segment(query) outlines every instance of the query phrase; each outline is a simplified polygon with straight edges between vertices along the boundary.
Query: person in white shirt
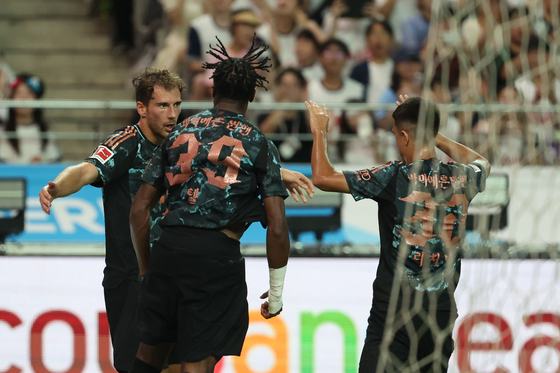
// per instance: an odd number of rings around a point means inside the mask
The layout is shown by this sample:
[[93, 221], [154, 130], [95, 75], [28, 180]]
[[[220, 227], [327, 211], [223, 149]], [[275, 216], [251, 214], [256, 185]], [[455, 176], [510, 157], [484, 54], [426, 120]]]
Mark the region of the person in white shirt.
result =
[[298, 63], [298, 67], [301, 71], [307, 81], [312, 80], [321, 80], [324, 76], [324, 71], [319, 61], [319, 56], [320, 44], [316, 37], [308, 30], [303, 30], [297, 35], [295, 51]]
[[232, 41], [232, 37], [230, 29], [231, 6], [234, 0], [211, 0], [205, 3], [208, 7], [209, 13], [201, 15], [192, 20], [188, 36], [188, 51], [187, 56], [189, 73], [192, 75], [203, 72], [202, 64], [209, 61], [209, 55], [205, 53], [210, 44], [215, 45], [217, 36], [225, 45], [229, 45]]
[[393, 34], [393, 30], [390, 24], [386, 21], [376, 21], [371, 23], [366, 32], [366, 38], [370, 56], [367, 60], [355, 66], [351, 72], [350, 77], [367, 86], [367, 102], [372, 103], [377, 103], [383, 91], [390, 86], [395, 63], [390, 56], [392, 50], [394, 46]]
[[[46, 163], [59, 161], [61, 157], [61, 153], [53, 137], [48, 135], [48, 127], [43, 118], [43, 114], [41, 109], [28, 108], [13, 108], [9, 110], [8, 119], [3, 129], [0, 133], [0, 161], [7, 163], [16, 163], [20, 164], [29, 163]], [[27, 74], [21, 74], [11, 83], [11, 98], [14, 100], [33, 100], [40, 99], [44, 92], [44, 86], [42, 82], [38, 77]]]
[[[319, 60], [325, 73], [324, 78], [320, 80], [310, 80], [308, 84], [308, 96], [310, 100], [327, 104], [334, 103], [363, 102], [364, 96], [364, 86], [358, 82], [343, 75], [344, 68], [349, 58], [349, 51], [346, 45], [341, 41], [337, 39], [330, 39], [321, 46]], [[329, 137], [331, 141], [336, 142], [340, 136], [340, 127], [342, 115], [342, 110], [338, 109], [329, 110], [330, 122]], [[332, 154], [333, 159], [337, 159], [337, 154]], [[331, 146], [330, 149], [336, 150], [337, 146]]]

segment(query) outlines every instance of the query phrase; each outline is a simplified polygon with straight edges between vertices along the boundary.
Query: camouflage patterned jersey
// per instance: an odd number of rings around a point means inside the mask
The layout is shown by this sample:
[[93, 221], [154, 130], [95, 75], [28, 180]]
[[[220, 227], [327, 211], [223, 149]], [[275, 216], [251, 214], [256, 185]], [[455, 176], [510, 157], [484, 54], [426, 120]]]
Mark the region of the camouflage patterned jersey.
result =
[[[85, 161], [92, 163], [98, 169], [101, 181], [91, 185], [103, 188], [103, 197], [105, 220], [106, 242], [106, 265], [103, 282], [104, 286], [112, 287], [116, 286], [124, 279], [138, 279], [139, 275], [138, 264], [130, 236], [129, 215], [132, 201], [142, 183], [141, 176], [146, 166], [152, 157], [157, 147], [147, 139], [141, 131], [137, 124], [119, 129], [105, 139]], [[152, 221], [161, 217], [163, 206], [159, 203], [152, 213]], [[161, 232], [156, 229], [151, 231], [151, 239], [157, 238]]]
[[[461, 246], [464, 236], [468, 205], [477, 193], [483, 191], [485, 186], [485, 172], [478, 163], [466, 165], [452, 163], [448, 165], [434, 158], [427, 160], [420, 160], [408, 165], [403, 162], [390, 162], [382, 166], [353, 172], [344, 171], [351, 192], [355, 200], [369, 198], [378, 202], [381, 249], [380, 261], [374, 286], [374, 300], [384, 303], [389, 301], [400, 246], [405, 244], [406, 258], [403, 279], [413, 295], [415, 290], [436, 294], [438, 298], [438, 309], [448, 310], [454, 301], [452, 295], [459, 279], [460, 271]], [[445, 268], [450, 265], [449, 273], [444, 276]]]
[[143, 181], [161, 190], [168, 190], [167, 205], [169, 210], [161, 220], [162, 226], [184, 226], [209, 229], [219, 229], [236, 222], [244, 222], [249, 223], [259, 221], [266, 227], [266, 217], [261, 198], [276, 196], [284, 198], [288, 195], [282, 180], [277, 149], [260, 130], [239, 114], [211, 109], [190, 117], [175, 127], [155, 154], [142, 177]]

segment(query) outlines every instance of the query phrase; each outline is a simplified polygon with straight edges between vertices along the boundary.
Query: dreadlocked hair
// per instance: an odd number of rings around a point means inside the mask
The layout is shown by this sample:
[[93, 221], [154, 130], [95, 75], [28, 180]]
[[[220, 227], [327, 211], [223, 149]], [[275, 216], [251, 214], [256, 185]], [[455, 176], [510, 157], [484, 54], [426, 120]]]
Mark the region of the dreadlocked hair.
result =
[[212, 48], [206, 52], [216, 58], [219, 62], [213, 63], [206, 62], [202, 65], [204, 69], [214, 70], [212, 77], [214, 83], [213, 86], [214, 94], [222, 98], [231, 99], [237, 101], [251, 101], [254, 91], [257, 87], [266, 89], [264, 82], [269, 82], [266, 78], [258, 73], [257, 70], [269, 72], [269, 68], [273, 65], [269, 64], [270, 58], [266, 56], [262, 57], [263, 53], [268, 50], [268, 46], [262, 43], [256, 45], [254, 36], [252, 44], [248, 52], [241, 58], [233, 58], [229, 56], [225, 47], [217, 36], [218, 46]]

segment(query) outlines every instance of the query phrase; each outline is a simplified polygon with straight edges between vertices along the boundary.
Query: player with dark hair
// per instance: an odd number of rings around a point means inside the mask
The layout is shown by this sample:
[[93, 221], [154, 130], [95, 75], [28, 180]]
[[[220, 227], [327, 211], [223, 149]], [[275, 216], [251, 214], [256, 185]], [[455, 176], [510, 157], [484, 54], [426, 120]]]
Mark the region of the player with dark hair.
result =
[[[185, 88], [185, 84], [177, 75], [166, 70], [147, 68], [141, 75], [133, 80], [136, 93], [137, 110], [140, 116], [138, 124], [121, 128], [106, 138], [84, 162], [67, 168], [58, 175], [55, 180], [44, 187], [39, 194], [42, 210], [49, 214], [54, 199], [69, 196], [89, 184], [103, 189], [106, 242], [106, 264], [103, 283], [106, 309], [114, 352], [114, 365], [118, 372], [126, 372], [130, 370], [140, 343], [137, 336], [135, 319], [140, 283], [139, 269], [131, 238], [129, 224], [129, 215], [132, 201], [142, 183], [140, 177], [154, 153], [176, 124], [181, 104], [181, 93]], [[299, 173], [283, 170], [283, 175], [286, 185], [296, 200], [298, 192], [305, 199], [299, 186], [305, 186], [305, 178]], [[159, 237], [161, 229], [157, 222], [164, 212], [165, 208], [162, 204], [157, 204], [151, 213], [151, 242]]]
[[[402, 161], [389, 162], [385, 165], [357, 171], [336, 171], [330, 163], [327, 152], [328, 112], [324, 104], [322, 110], [315, 102], [306, 102], [309, 111], [314, 141], [312, 160], [313, 183], [321, 190], [352, 194], [355, 200], [372, 199], [378, 202], [381, 250], [377, 276], [373, 286], [373, 301], [359, 369], [359, 373], [413, 371], [426, 372], [447, 372], [448, 361], [453, 349], [452, 331], [457, 312], [453, 294], [459, 279], [462, 241], [464, 237], [467, 207], [476, 194], [483, 191], [490, 168], [488, 161], [474, 151], [439, 134], [439, 110], [436, 105], [422, 98], [401, 96], [402, 101], [393, 114], [394, 122], [393, 131]], [[443, 163], [436, 158], [435, 146], [460, 163]]]
[[[282, 291], [289, 251], [289, 234], [284, 212], [284, 199], [287, 195], [282, 179], [277, 149], [261, 131], [244, 117], [249, 103], [266, 80], [258, 71], [268, 71], [268, 57], [261, 58], [267, 47], [253, 45], [243, 58], [231, 58], [219, 40], [219, 45], [208, 52], [219, 61], [204, 64], [204, 68], [212, 70], [214, 107], [188, 118], [177, 126], [157, 151], [142, 178], [144, 182], [133, 201], [130, 218], [131, 230], [143, 280], [138, 313], [138, 322], [141, 344], [131, 373], [159, 372], [172, 344], [177, 345], [182, 362], [181, 372], [198, 373], [213, 372], [215, 365], [224, 355], [240, 355], [248, 326], [248, 311], [244, 259], [241, 254], [239, 240], [249, 225], [257, 221], [267, 228], [267, 254], [270, 271], [270, 290], [261, 297], [269, 299], [262, 304], [261, 313], [266, 319], [278, 315], [282, 309]], [[167, 190], [168, 211], [161, 221], [163, 233], [150, 253], [149, 240], [149, 212]]]

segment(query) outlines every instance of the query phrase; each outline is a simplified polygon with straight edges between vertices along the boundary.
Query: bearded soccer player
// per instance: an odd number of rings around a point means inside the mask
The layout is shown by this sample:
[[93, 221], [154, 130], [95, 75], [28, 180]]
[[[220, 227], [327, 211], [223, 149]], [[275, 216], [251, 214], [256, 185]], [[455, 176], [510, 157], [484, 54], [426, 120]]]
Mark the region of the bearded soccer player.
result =
[[[119, 129], [105, 139], [85, 161], [77, 165], [68, 167], [42, 189], [39, 195], [42, 208], [48, 215], [54, 199], [64, 197], [77, 192], [84, 186], [90, 184], [103, 189], [106, 242], [106, 264], [103, 282], [105, 302], [114, 353], [113, 363], [118, 372], [129, 372], [139, 347], [135, 318], [141, 281], [139, 274], [138, 264], [130, 236], [129, 215], [132, 201], [142, 183], [140, 179], [144, 170], [154, 153], [176, 124], [181, 108], [181, 93], [185, 88], [185, 84], [177, 75], [166, 70], [147, 68], [143, 74], [133, 80], [135, 89], [137, 108], [140, 118], [138, 124]], [[306, 184], [308, 180], [301, 174], [286, 170], [281, 170], [286, 185], [296, 200], [298, 194], [305, 201], [301, 187], [311, 191]], [[160, 219], [165, 209], [163, 204], [156, 204], [151, 213], [151, 242], [159, 237], [161, 230], [156, 222]]]
[[[248, 326], [248, 309], [244, 259], [240, 252], [240, 238], [251, 223], [258, 222], [267, 227], [266, 247], [270, 276], [270, 288], [261, 298], [269, 298], [261, 305], [261, 313], [266, 319], [281, 313], [283, 286], [290, 246], [288, 229], [284, 211], [284, 199], [287, 195], [282, 181], [278, 152], [273, 143], [255, 126], [245, 118], [248, 105], [254, 98], [257, 87], [263, 87], [264, 78], [258, 71], [268, 71], [268, 57], [261, 57], [267, 47], [254, 45], [242, 58], [231, 58], [222, 43], [209, 51], [219, 62], [204, 64], [205, 68], [212, 70], [214, 107], [189, 118], [179, 125], [164, 142], [145, 171], [142, 185], [132, 204], [130, 221], [133, 240], [144, 281], [142, 285], [138, 316], [141, 344], [131, 373], [155, 373], [159, 371], [171, 346], [176, 343], [182, 362], [181, 372], [210, 373], [222, 356], [240, 354]], [[163, 234], [150, 253], [149, 246], [149, 211], [166, 191], [169, 211], [162, 219]]]
[[[312, 158], [313, 182], [320, 190], [351, 194], [355, 200], [372, 199], [378, 203], [381, 250], [377, 275], [373, 285], [373, 300], [359, 369], [360, 373], [411, 371], [416, 372], [445, 372], [453, 349], [452, 330], [457, 314], [454, 296], [460, 273], [461, 247], [465, 231], [465, 224], [468, 205], [476, 194], [483, 191], [490, 169], [490, 163], [476, 152], [439, 134], [440, 111], [435, 104], [422, 98], [401, 96], [401, 101], [393, 114], [393, 131], [402, 161], [393, 161], [381, 166], [355, 171], [338, 171], [333, 168], [327, 154], [328, 110], [312, 102], [306, 102], [311, 118], [310, 122], [314, 138]], [[459, 163], [443, 163], [436, 158], [436, 146]]]

